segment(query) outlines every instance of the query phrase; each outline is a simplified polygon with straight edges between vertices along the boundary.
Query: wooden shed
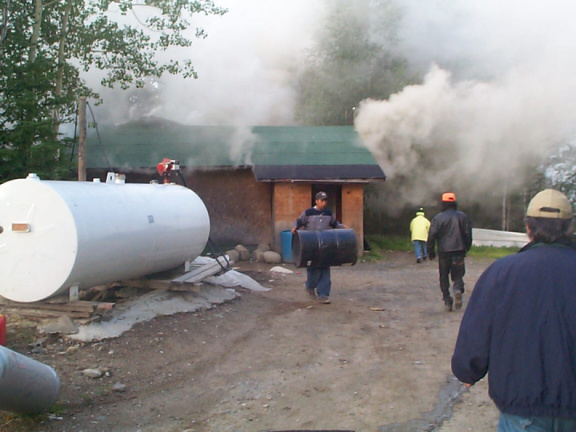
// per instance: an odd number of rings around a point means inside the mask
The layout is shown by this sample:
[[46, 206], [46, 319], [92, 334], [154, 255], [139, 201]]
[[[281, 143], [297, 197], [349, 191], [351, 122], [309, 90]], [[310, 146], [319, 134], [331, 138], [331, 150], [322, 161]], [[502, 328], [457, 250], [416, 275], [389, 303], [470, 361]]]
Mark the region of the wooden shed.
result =
[[[384, 181], [386, 176], [369, 151], [362, 144], [352, 126], [317, 127], [255, 127], [187, 126], [163, 120], [151, 120], [92, 129], [88, 133], [87, 156], [87, 177], [104, 179], [108, 171], [126, 174], [126, 182], [138, 183], [160, 180], [156, 167], [165, 158], [178, 161], [186, 185], [200, 196], [209, 211], [211, 222], [211, 239], [217, 246], [226, 247], [241, 244], [248, 245], [269, 244], [274, 250], [281, 251], [281, 232], [290, 229], [300, 213], [314, 204], [314, 195], [322, 189], [329, 195], [329, 205], [339, 220], [357, 233], [360, 255], [363, 250], [364, 222], [364, 187], [371, 182]], [[157, 203], [164, 206], [177, 206], [179, 203]]]

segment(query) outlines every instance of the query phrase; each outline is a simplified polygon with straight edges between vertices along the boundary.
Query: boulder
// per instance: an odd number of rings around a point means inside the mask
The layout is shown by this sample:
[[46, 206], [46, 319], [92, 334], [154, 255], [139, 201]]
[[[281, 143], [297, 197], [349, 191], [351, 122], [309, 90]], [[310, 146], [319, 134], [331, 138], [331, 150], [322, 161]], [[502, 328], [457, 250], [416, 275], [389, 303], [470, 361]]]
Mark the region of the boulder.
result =
[[234, 250], [229, 250], [224, 253], [228, 256], [228, 257], [230, 261], [234, 262], [238, 262], [240, 257], [240, 255], [238, 251]]
[[258, 245], [256, 250], [262, 251], [263, 252], [271, 250], [270, 245], [267, 243], [263, 243]]
[[241, 245], [237, 245], [234, 249], [235, 250], [239, 253], [239, 259], [242, 261], [248, 261], [250, 258], [250, 252], [245, 246]]
[[264, 262], [271, 264], [278, 264], [282, 262], [282, 258], [280, 254], [276, 252], [272, 251], [267, 251], [263, 253]]
[[264, 262], [264, 253], [266, 252], [259, 249], [255, 249], [257, 250], [253, 251], [252, 256], [253, 260], [257, 262]]

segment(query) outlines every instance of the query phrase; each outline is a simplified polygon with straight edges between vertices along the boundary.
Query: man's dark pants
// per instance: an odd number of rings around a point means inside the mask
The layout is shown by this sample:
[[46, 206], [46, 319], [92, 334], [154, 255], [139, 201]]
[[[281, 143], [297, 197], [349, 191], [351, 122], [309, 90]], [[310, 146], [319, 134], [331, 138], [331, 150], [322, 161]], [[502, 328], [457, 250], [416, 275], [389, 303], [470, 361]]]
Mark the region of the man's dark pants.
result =
[[438, 256], [439, 262], [439, 273], [440, 289], [441, 289], [444, 301], [451, 299], [450, 290], [450, 277], [454, 285], [454, 292], [459, 291], [463, 293], [464, 291], [464, 286], [463, 277], [465, 274], [465, 254], [460, 252], [453, 252], [451, 253], [442, 254]]

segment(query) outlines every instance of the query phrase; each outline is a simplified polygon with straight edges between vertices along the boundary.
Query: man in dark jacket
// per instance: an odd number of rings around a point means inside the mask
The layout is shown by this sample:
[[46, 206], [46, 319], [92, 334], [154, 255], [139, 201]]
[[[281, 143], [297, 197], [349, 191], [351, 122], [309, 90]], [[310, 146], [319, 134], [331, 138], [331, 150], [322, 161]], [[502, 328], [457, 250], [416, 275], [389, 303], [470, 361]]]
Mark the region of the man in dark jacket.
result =
[[[301, 213], [294, 223], [292, 230], [293, 235], [298, 229], [309, 230], [322, 230], [338, 228], [346, 228], [346, 225], [340, 223], [333, 214], [327, 207], [328, 197], [326, 193], [322, 191], [316, 194], [315, 199], [315, 206], [308, 209]], [[330, 266], [321, 266], [319, 267], [307, 267], [307, 280], [305, 286], [306, 291], [310, 297], [315, 299], [316, 295], [319, 302], [325, 304], [330, 304], [331, 281]]]
[[489, 373], [489, 394], [500, 411], [498, 432], [555, 432], [576, 431], [576, 247], [571, 241], [573, 206], [562, 193], [549, 188], [537, 194], [529, 204], [525, 220], [528, 236], [531, 241], [518, 253], [498, 260], [485, 271], [477, 282], [462, 320], [452, 361], [452, 370], [458, 379], [470, 387]]
[[[457, 210], [457, 203], [455, 194], [451, 192], [442, 194], [442, 211], [432, 219], [428, 235], [427, 248], [431, 260], [436, 256], [435, 247], [438, 243], [439, 273], [439, 280], [446, 311], [452, 311], [453, 303], [456, 309], [461, 309], [464, 290], [463, 277], [465, 273], [465, 257], [472, 244], [472, 223], [466, 214]], [[450, 276], [452, 280], [455, 302], [450, 294]]]

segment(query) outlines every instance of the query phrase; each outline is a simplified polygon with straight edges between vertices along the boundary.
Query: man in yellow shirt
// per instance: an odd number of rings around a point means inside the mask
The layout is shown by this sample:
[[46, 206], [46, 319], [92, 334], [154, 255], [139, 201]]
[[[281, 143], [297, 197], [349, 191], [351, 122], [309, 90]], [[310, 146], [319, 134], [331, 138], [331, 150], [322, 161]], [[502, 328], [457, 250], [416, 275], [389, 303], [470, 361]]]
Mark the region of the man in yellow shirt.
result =
[[428, 258], [426, 242], [427, 242], [430, 225], [430, 221], [425, 216], [423, 208], [420, 208], [416, 214], [416, 217], [410, 222], [411, 239], [413, 243], [417, 260], [417, 264]]

